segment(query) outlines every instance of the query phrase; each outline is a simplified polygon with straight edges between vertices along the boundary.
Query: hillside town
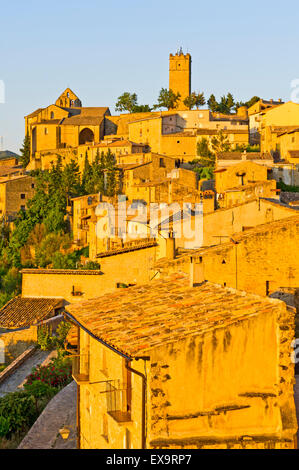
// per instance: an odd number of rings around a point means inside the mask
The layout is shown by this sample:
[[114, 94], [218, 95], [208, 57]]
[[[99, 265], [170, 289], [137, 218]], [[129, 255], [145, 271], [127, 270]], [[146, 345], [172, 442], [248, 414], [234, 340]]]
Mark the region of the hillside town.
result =
[[192, 88], [192, 57], [181, 49], [169, 54], [169, 88], [162, 88], [156, 105], [139, 105], [137, 95], [126, 92], [118, 98], [114, 115], [106, 104], [85, 108], [83, 98], [67, 87], [53, 103], [25, 115], [25, 139], [19, 155], [7, 151], [0, 155], [0, 449], [298, 449], [299, 372], [296, 348], [299, 337], [299, 103], [255, 96], [249, 102], [236, 102], [230, 92], [219, 100]]

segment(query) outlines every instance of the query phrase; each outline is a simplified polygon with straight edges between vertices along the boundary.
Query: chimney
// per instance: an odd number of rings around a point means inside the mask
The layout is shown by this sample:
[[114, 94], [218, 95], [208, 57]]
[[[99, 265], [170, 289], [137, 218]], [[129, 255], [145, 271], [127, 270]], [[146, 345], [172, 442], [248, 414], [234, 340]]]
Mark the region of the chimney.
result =
[[175, 259], [176, 255], [175, 240], [174, 233], [172, 230], [169, 234], [168, 238], [166, 238], [166, 257], [169, 259]]
[[191, 257], [190, 260], [190, 287], [194, 287], [197, 285], [201, 284], [205, 281], [204, 274], [204, 267], [202, 257]]

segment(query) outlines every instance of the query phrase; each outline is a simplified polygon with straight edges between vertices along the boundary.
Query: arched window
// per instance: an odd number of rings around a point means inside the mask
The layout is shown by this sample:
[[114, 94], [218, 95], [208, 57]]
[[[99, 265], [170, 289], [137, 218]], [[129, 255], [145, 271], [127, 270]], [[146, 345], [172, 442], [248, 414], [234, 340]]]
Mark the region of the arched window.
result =
[[54, 113], [53, 110], [50, 114], [50, 119], [54, 119]]
[[93, 131], [88, 128], [86, 128], [82, 130], [79, 135], [79, 145], [82, 145], [89, 142], [93, 142], [94, 140], [94, 135]]

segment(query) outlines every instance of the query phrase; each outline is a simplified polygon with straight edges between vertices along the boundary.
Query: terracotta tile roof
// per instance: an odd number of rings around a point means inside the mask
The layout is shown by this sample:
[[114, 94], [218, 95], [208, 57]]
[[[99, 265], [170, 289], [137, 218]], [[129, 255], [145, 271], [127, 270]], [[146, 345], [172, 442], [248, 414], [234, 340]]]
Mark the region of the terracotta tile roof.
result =
[[83, 107], [79, 108], [76, 108], [80, 110], [80, 115], [83, 116], [98, 116], [103, 115], [109, 111], [109, 107]]
[[60, 123], [61, 119], [52, 119], [50, 120], [43, 120], [40, 122], [36, 123], [37, 126], [42, 125], [55, 125], [53, 124], [58, 125]]
[[[242, 156], [245, 154], [242, 152], [224, 152], [218, 154], [217, 157], [218, 160], [242, 160]], [[273, 157], [269, 154], [262, 154], [258, 152], [250, 152], [246, 153], [246, 160], [273, 160]]]
[[24, 269], [20, 272], [23, 274], [52, 274], [56, 275], [59, 274], [66, 275], [64, 274], [71, 275], [100, 275], [103, 273], [99, 270], [92, 270], [76, 269], [78, 270], [66, 269], [31, 269], [27, 268], [29, 269]]
[[117, 164], [117, 168], [124, 170], [124, 171], [131, 170], [144, 166], [148, 165], [152, 163], [150, 160], [149, 162], [139, 163]]
[[86, 125], [99, 126], [104, 119], [104, 115], [101, 114], [97, 116], [77, 115], [67, 118], [63, 119], [60, 123], [60, 125]]
[[273, 180], [264, 180], [262, 181], [257, 181], [250, 183], [242, 185], [234, 186], [236, 187], [229, 188], [225, 190], [225, 193], [233, 192], [246, 191], [246, 190], [261, 186], [271, 186]]
[[116, 140], [118, 141], [108, 142], [102, 142], [98, 144], [94, 145], [94, 147], [105, 147], [103, 148], [110, 147], [125, 147], [132, 146], [132, 147], [136, 146], [140, 147], [141, 146], [143, 147], [147, 145], [145, 144], [140, 144], [127, 140]]
[[176, 274], [166, 279], [155, 280], [146, 285], [127, 288], [104, 296], [66, 306], [66, 315], [88, 331], [94, 336], [119, 352], [131, 358], [145, 356], [152, 349], [166, 343], [172, 343], [185, 337], [196, 335], [243, 320], [262, 312], [270, 312], [281, 308], [282, 302], [275, 300], [261, 297], [212, 284], [207, 282], [197, 287], [190, 287], [188, 276]]
[[40, 112], [44, 110], [46, 108], [38, 108], [38, 109], [31, 113], [25, 116], [28, 118], [31, 118], [37, 116]]
[[201, 129], [197, 129], [196, 131], [196, 135], [217, 135], [219, 132], [220, 130], [224, 135], [233, 134], [248, 134], [248, 128], [244, 129], [215, 129], [203, 128]]
[[1, 166], [0, 169], [0, 177], [4, 177], [8, 175], [14, 174], [18, 175], [16, 174], [24, 173], [24, 168], [20, 166]]
[[149, 241], [144, 240], [146, 239], [140, 239], [140, 241], [136, 239], [134, 244], [130, 245], [131, 244], [128, 244], [122, 248], [118, 248], [100, 253], [97, 254], [96, 257], [98, 259], [114, 256], [123, 254], [125, 253], [137, 251], [157, 246], [157, 243], [154, 238]]
[[0, 309], [0, 328], [14, 329], [24, 327], [28, 327], [39, 322], [44, 319], [56, 309], [62, 307], [63, 301], [62, 299], [52, 298], [26, 298], [16, 297], [10, 301]]
[[248, 122], [248, 118], [237, 114], [225, 114], [217, 112], [212, 112], [213, 120], [218, 121], [218, 120], [223, 121], [241, 121], [246, 123]]
[[282, 135], [286, 133], [289, 133], [293, 131], [298, 129], [298, 126], [272, 126], [271, 129], [272, 132], [275, 133]]

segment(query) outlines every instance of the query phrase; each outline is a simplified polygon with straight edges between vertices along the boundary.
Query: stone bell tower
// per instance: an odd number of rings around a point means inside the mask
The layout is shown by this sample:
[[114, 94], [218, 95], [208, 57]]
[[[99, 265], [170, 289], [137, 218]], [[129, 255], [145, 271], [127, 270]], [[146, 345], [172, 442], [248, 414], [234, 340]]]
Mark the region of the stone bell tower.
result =
[[184, 55], [182, 48], [180, 48], [175, 55], [170, 54], [169, 59], [169, 89], [176, 93], [180, 93], [181, 96], [180, 101], [177, 107], [178, 110], [184, 110], [188, 109], [183, 103], [184, 99], [191, 94], [191, 55], [188, 53]]

